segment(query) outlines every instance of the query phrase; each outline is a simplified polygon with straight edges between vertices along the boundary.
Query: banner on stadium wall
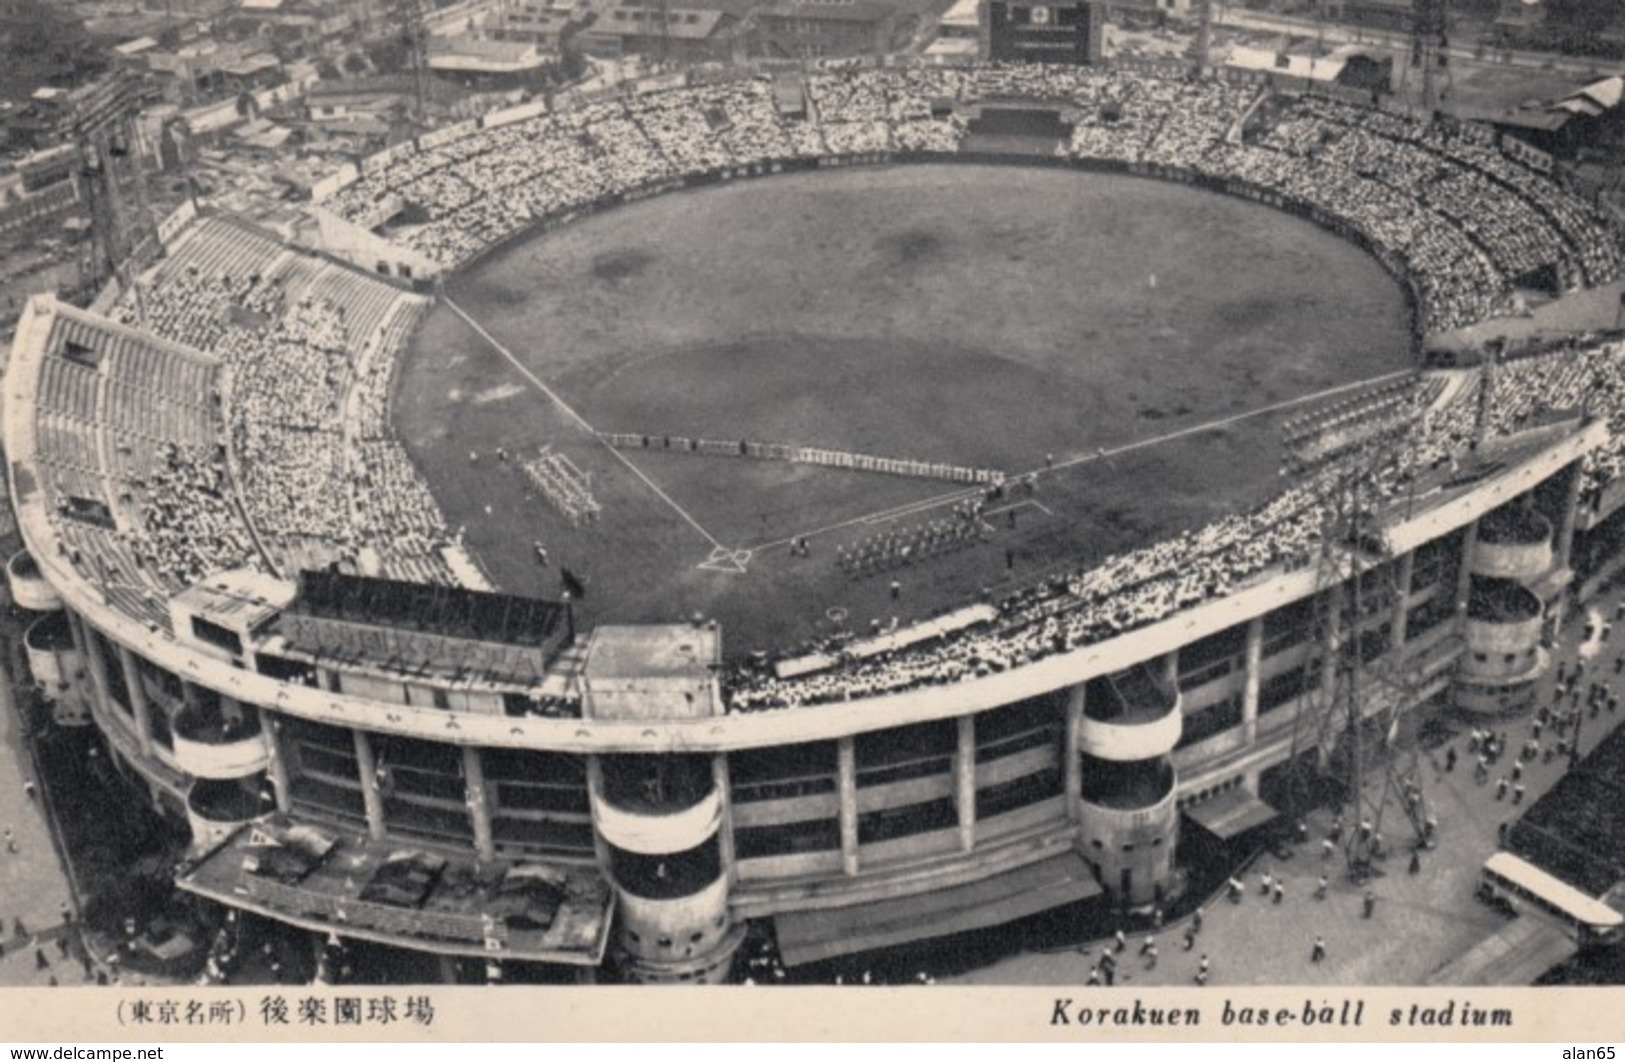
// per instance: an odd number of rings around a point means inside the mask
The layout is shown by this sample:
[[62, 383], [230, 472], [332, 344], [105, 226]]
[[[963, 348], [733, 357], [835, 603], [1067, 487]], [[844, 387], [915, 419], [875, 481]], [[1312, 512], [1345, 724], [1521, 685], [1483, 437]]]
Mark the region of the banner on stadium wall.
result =
[[1548, 175], [1553, 172], [1554, 162], [1551, 155], [1513, 136], [1502, 135], [1500, 145], [1503, 154], [1537, 171]]
[[357, 166], [347, 162], [333, 173], [315, 182], [311, 189], [311, 198], [315, 201], [321, 201], [334, 195], [353, 184], [360, 179], [360, 172]]
[[528, 119], [545, 115], [548, 111], [547, 103], [543, 98], [516, 106], [491, 112], [482, 119], [483, 126], [488, 129], [497, 128], [517, 123]]
[[687, 75], [683, 72], [679, 71], [664, 74], [648, 76], [638, 79], [633, 85], [633, 92], [638, 95], [643, 95], [683, 88], [688, 84]]
[[480, 127], [478, 121], [466, 121], [438, 130], [424, 134], [417, 139], [421, 149], [426, 150], [432, 149], [473, 134], [478, 131]]

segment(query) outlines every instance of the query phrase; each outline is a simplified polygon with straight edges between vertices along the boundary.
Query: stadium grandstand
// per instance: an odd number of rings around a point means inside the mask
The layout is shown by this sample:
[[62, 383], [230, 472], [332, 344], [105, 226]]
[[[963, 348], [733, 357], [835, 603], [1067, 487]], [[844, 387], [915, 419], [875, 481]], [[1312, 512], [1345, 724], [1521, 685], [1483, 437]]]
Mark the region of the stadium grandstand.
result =
[[[1416, 711], [1517, 712], [1527, 707], [1555, 616], [1625, 565], [1625, 341], [1602, 335], [1361, 387], [1293, 418], [1284, 434], [1298, 465], [1265, 502], [1099, 559], [1064, 562], [1009, 592], [946, 602], [933, 615], [889, 631], [818, 633], [760, 654], [729, 645], [731, 630], [685, 610], [661, 622], [578, 625], [574, 592], [548, 602], [497, 592], [391, 427], [391, 393], [403, 353], [436, 297], [425, 276], [385, 275], [207, 212], [167, 242], [166, 255], [104, 315], [38, 296], [20, 321], [4, 386], [10, 486], [26, 548], [7, 568], [13, 599], [72, 635], [29, 644], [31, 664], [85, 680], [50, 695], [84, 698], [115, 756], [194, 837], [178, 884], [199, 897], [296, 926], [416, 952], [599, 970], [650, 983], [727, 979], [750, 924], [771, 925], [788, 965], [994, 924], [1095, 897], [1143, 907], [1181, 892], [1180, 835], [1201, 830], [1217, 845], [1245, 845], [1306, 753], [1296, 722], [1334, 665], [1308, 619], [1332, 587], [1317, 560], [1332, 551], [1399, 586], [1392, 611], [1363, 617], [1358, 643], [1414, 676]], [[1419, 338], [1504, 315], [1523, 288], [1558, 294], [1617, 280], [1625, 241], [1586, 201], [1473, 125], [1422, 121], [1327, 97], [1282, 95], [1255, 80], [1030, 65], [807, 71], [802, 109], [785, 107], [772, 79], [743, 75], [553, 106], [501, 111], [394, 148], [331, 181], [317, 209], [454, 273], [518, 235], [693, 184], [853, 164], [980, 160], [975, 125], [1001, 105], [1052, 110], [1065, 130], [1040, 152], [991, 162], [1105, 170], [1198, 185], [1305, 217], [1368, 250], [1407, 289]], [[976, 483], [886, 560], [920, 547], [949, 565], [990, 502], [1017, 486]], [[1374, 533], [1328, 543], [1330, 497], [1357, 474]], [[1364, 440], [1381, 433], [1397, 459], [1357, 468]]]

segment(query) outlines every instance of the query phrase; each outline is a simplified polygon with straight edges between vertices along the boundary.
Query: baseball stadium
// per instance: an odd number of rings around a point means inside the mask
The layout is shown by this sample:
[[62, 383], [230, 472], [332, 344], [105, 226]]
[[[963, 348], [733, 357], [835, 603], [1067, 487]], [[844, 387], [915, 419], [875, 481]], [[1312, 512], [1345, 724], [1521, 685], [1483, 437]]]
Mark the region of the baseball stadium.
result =
[[[63, 721], [95, 725], [118, 768], [191, 835], [176, 883], [200, 902], [379, 949], [426, 978], [464, 963], [647, 983], [729, 981], [760, 948], [790, 971], [1062, 910], [1159, 911], [1208, 891], [1351, 761], [1419, 740], [1433, 718], [1503, 719], [1530, 711], [1560, 613], [1612, 579], [1624, 555], [1625, 341], [1600, 331], [1460, 351], [1475, 327], [1618, 280], [1625, 234], [1538, 155], [1490, 130], [1237, 72], [993, 63], [963, 67], [836, 65], [669, 74], [604, 95], [534, 101], [429, 133], [333, 173], [309, 209], [315, 236], [296, 241], [229, 214], [186, 207], [160, 230], [165, 253], [137, 282], [83, 310], [43, 295], [26, 306], [4, 381], [10, 488], [25, 546], [6, 571], [14, 601], [35, 613], [27, 662]], [[1416, 801], [1394, 801], [1388, 835], [1432, 827]], [[1596, 899], [1611, 883], [1546, 865]], [[1360, 862], [1387, 857], [1362, 823]]]

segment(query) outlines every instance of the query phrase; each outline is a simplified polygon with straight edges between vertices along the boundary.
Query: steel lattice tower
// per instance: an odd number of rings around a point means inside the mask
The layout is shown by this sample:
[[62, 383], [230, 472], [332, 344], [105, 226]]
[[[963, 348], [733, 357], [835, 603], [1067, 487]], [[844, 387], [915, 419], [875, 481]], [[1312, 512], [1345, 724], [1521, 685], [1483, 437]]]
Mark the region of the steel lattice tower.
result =
[[1335, 453], [1288, 448], [1287, 471], [1315, 483], [1322, 520], [1315, 560], [1315, 592], [1311, 600], [1311, 644], [1320, 648], [1306, 657], [1303, 692], [1293, 718], [1289, 765], [1293, 775], [1292, 812], [1300, 817], [1307, 808], [1310, 781], [1298, 759], [1313, 751], [1317, 774], [1340, 784], [1345, 813], [1342, 849], [1348, 875], [1356, 881], [1369, 877], [1378, 854], [1393, 850], [1392, 837], [1378, 846], [1394, 806], [1407, 823], [1414, 844], [1427, 844], [1431, 829], [1421, 786], [1418, 743], [1406, 729], [1418, 700], [1416, 676], [1402, 645], [1394, 645], [1393, 624], [1404, 604], [1397, 560], [1383, 531], [1382, 518], [1392, 505], [1392, 484], [1412, 481], [1409, 458], [1422, 411], [1412, 403], [1404, 413], [1394, 416]]

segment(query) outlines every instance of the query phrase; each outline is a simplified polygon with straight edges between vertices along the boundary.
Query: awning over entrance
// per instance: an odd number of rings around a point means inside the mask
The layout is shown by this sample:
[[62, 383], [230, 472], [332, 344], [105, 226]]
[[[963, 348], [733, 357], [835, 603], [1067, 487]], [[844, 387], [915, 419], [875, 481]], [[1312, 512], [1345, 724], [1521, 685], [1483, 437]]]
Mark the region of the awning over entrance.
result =
[[1238, 787], [1185, 809], [1184, 814], [1198, 825], [1223, 841], [1229, 841], [1252, 829], [1270, 822], [1279, 816], [1275, 809], [1245, 789]]
[[534, 862], [478, 864], [471, 860], [451, 860], [404, 842], [376, 841], [354, 831], [296, 821], [273, 814], [245, 826], [177, 878], [178, 888], [214, 901], [316, 932], [441, 954], [595, 966], [603, 961], [614, 911], [614, 894], [594, 868]]
[[1101, 890], [1085, 861], [1071, 852], [970, 884], [849, 907], [780, 914], [775, 919], [781, 958], [787, 966], [798, 966], [848, 954], [998, 925], [1100, 894]]

